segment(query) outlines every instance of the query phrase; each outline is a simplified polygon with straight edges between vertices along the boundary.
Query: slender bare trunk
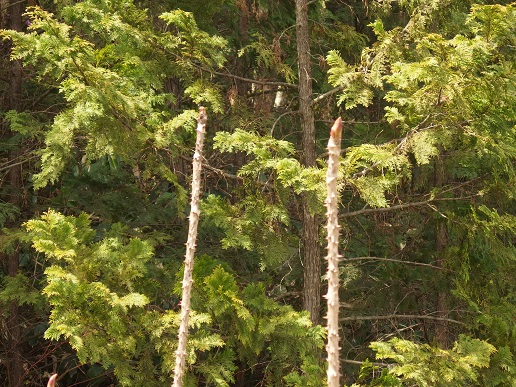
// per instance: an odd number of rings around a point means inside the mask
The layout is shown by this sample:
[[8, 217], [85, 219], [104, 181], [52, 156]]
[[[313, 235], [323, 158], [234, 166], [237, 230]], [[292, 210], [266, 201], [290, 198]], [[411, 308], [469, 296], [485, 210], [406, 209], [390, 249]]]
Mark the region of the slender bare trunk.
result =
[[[21, 386], [24, 373], [22, 350], [21, 345], [23, 334], [19, 307], [17, 301], [12, 301], [9, 306], [9, 313], [6, 321], [8, 382], [10, 386]], [[5, 111], [12, 110], [20, 111], [22, 102], [22, 66], [19, 60], [9, 62], [7, 75], [8, 87], [4, 95], [3, 106]], [[22, 208], [22, 201], [23, 179], [21, 165], [12, 166], [7, 175], [8, 188], [5, 200], [19, 208]], [[24, 7], [23, 1], [11, 0], [8, 3], [8, 11], [0, 17], [6, 16], [6, 24], [3, 19], [1, 24], [12, 30], [22, 31], [22, 15]], [[16, 250], [1, 257], [6, 262], [6, 271], [8, 276], [17, 276], [19, 269], [19, 254]], [[5, 120], [1, 125], [2, 132], [0, 136], [5, 142], [13, 136], [8, 124]], [[13, 148], [8, 153], [9, 160], [16, 160], [20, 153], [19, 148]], [[16, 223], [9, 226], [17, 227]]]
[[[437, 265], [440, 267], [444, 267], [446, 262], [444, 256], [448, 241], [447, 225], [444, 219], [437, 219], [435, 245], [437, 260]], [[450, 344], [448, 321], [443, 320], [436, 323], [435, 328], [435, 341], [438, 346], [442, 348], [448, 348]], [[439, 286], [437, 293], [436, 308], [438, 316], [444, 319], [448, 317], [449, 306], [448, 301], [448, 292], [446, 287]], [[434, 186], [438, 188], [442, 187], [445, 183], [446, 177], [444, 162], [441, 155], [435, 159], [435, 167]]]
[[[299, 105], [301, 118], [302, 140], [301, 161], [304, 166], [314, 166], [316, 162], [316, 137], [312, 97], [312, 75], [310, 57], [310, 49], [308, 15], [308, 0], [296, 0], [296, 34], [298, 58], [299, 93]], [[302, 199], [302, 249], [304, 269], [304, 278], [303, 299], [304, 309], [308, 311], [314, 324], [319, 324], [320, 301], [321, 264], [318, 237], [318, 221], [315, 215], [311, 213], [307, 197], [303, 194]]]
[[193, 282], [193, 272], [194, 258], [196, 247], [197, 232], [200, 213], [200, 208], [199, 204], [200, 200], [201, 173], [202, 163], [202, 154], [207, 117], [206, 109], [200, 106], [197, 124], [197, 134], [195, 150], [193, 162], [191, 204], [188, 235], [186, 246], [186, 250], [184, 268], [184, 273], [182, 285], [181, 319], [178, 337], [178, 344], [175, 363], [173, 387], [182, 387], [187, 351], [188, 327], [192, 286]]
[[326, 348], [327, 352], [327, 381], [329, 387], [339, 387], [340, 372], [339, 341], [339, 328], [338, 324], [339, 314], [339, 253], [338, 249], [339, 241], [338, 206], [338, 196], [337, 187], [339, 158], [341, 147], [342, 119], [339, 117], [335, 122], [331, 130], [328, 146], [328, 166], [326, 178], [327, 190], [326, 206], [327, 208], [327, 247], [328, 253], [326, 258], [328, 263], [327, 276], [328, 283], [327, 304], [327, 328], [328, 340]]

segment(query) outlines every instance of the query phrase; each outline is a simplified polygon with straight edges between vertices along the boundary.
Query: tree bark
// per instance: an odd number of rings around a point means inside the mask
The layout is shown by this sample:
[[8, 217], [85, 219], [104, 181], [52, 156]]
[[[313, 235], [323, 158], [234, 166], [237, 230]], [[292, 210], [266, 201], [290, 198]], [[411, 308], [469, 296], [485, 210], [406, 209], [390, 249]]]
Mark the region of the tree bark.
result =
[[327, 379], [328, 387], [340, 387], [340, 380], [339, 315], [339, 261], [340, 257], [338, 248], [339, 246], [339, 234], [340, 228], [338, 222], [338, 195], [337, 186], [339, 159], [341, 147], [341, 143], [342, 121], [340, 116], [335, 122], [331, 130], [330, 138], [328, 144], [328, 164], [326, 177], [327, 193], [326, 203], [327, 210], [326, 214], [327, 218], [327, 260], [328, 264], [327, 275], [328, 284], [327, 303], [327, 331], [328, 339], [326, 348], [327, 354]]
[[[435, 324], [435, 341], [438, 346], [445, 349], [449, 347], [451, 341], [449, 337], [449, 328], [447, 320], [449, 309], [447, 287], [439, 286], [437, 293], [436, 308], [438, 316], [443, 319], [443, 320]], [[436, 225], [435, 248], [437, 258], [436, 262], [439, 267], [443, 268], [445, 264], [445, 252], [448, 242], [448, 234], [445, 219], [438, 219]], [[441, 155], [436, 157], [434, 167], [435, 167], [434, 186], [437, 188], [441, 188], [445, 183], [446, 178], [444, 162]]]
[[182, 387], [185, 370], [185, 366], [187, 351], [188, 327], [191, 298], [191, 293], [193, 282], [193, 274], [194, 258], [196, 247], [197, 232], [200, 213], [200, 192], [201, 180], [202, 158], [205, 130], [207, 120], [206, 109], [200, 106], [198, 119], [196, 144], [193, 159], [191, 206], [189, 220], [188, 238], [187, 238], [183, 280], [182, 285], [181, 320], [178, 335], [178, 345], [176, 353], [173, 387]]
[[[298, 59], [299, 95], [299, 108], [301, 120], [302, 138], [301, 161], [304, 166], [310, 167], [316, 165], [316, 138], [312, 92], [312, 75], [310, 57], [310, 47], [308, 17], [308, 0], [296, 0], [296, 34]], [[321, 270], [320, 248], [318, 240], [318, 218], [310, 212], [309, 201], [306, 195], [302, 195], [302, 233], [301, 237], [304, 271], [303, 306], [310, 314], [313, 324], [319, 324], [320, 302], [320, 292]]]
[[[21, 386], [24, 373], [22, 350], [21, 346], [22, 338], [21, 320], [19, 308], [17, 301], [12, 301], [9, 306], [9, 313], [5, 323], [7, 331], [7, 338], [6, 342], [7, 348], [7, 369], [8, 379], [7, 383], [11, 386]], [[14, 110], [20, 111], [22, 102], [22, 67], [20, 61], [10, 61], [7, 67], [8, 71], [8, 88], [4, 91], [3, 106], [5, 111]], [[10, 167], [7, 176], [7, 188], [4, 200], [20, 208], [22, 207], [23, 180], [21, 163]], [[1, 23], [8, 28], [17, 31], [22, 31], [22, 24], [23, 2], [18, 0], [10, 0], [8, 4], [8, 10], [6, 14], [6, 22]], [[14, 252], [5, 253], [0, 250], [5, 266], [7, 276], [17, 276], [19, 269], [19, 254], [16, 247]], [[8, 123], [4, 120], [1, 124], [2, 132], [0, 137], [7, 140], [13, 136]], [[8, 160], [16, 160], [21, 152], [16, 148], [8, 151]]]

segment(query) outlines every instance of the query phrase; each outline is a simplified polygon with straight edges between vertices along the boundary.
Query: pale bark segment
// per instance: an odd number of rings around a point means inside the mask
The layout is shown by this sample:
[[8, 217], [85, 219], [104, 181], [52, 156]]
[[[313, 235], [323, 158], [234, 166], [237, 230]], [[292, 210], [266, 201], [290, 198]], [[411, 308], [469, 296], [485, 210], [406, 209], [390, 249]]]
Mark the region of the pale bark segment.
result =
[[48, 387], [55, 387], [55, 385], [56, 379], [58, 375], [57, 374], [53, 374], [55, 375], [52, 375], [48, 381], [47, 386]]
[[327, 304], [327, 331], [328, 339], [326, 348], [327, 352], [327, 381], [329, 387], [339, 387], [340, 372], [339, 345], [339, 260], [340, 257], [338, 249], [340, 228], [338, 222], [338, 192], [337, 187], [339, 159], [341, 148], [342, 121], [340, 116], [335, 122], [331, 129], [328, 145], [328, 166], [326, 178], [327, 190], [327, 197], [325, 202], [327, 209], [327, 247], [328, 253], [326, 258], [328, 263], [327, 276], [328, 283]]
[[195, 151], [192, 164], [193, 165], [192, 180], [191, 204], [189, 220], [189, 226], [184, 266], [184, 273], [182, 285], [181, 317], [178, 335], [178, 345], [176, 353], [173, 387], [182, 387], [187, 353], [188, 325], [191, 300], [191, 293], [193, 281], [193, 274], [194, 258], [196, 247], [197, 232], [200, 213], [200, 192], [201, 180], [202, 154], [207, 117], [206, 110], [204, 107], [200, 107], [197, 123], [197, 133]]

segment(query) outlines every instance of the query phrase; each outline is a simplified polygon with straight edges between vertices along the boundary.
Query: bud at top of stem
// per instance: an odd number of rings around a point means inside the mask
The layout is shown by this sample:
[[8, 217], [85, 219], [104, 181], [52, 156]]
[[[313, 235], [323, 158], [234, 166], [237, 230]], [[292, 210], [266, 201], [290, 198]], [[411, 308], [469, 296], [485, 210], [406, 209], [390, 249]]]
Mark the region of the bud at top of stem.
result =
[[342, 121], [341, 117], [338, 117], [335, 121], [330, 131], [330, 135], [334, 140], [335, 142], [339, 142], [339, 144], [341, 140], [342, 128]]
[[58, 375], [56, 374], [55, 374], [51, 376], [47, 384], [47, 387], [53, 387], [55, 386], [55, 382]]

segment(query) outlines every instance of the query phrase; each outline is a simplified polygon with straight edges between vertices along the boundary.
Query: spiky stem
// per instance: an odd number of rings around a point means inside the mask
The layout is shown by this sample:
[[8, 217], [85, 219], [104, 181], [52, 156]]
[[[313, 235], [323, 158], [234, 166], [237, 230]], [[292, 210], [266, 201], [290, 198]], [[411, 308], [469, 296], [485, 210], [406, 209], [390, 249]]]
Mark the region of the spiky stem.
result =
[[326, 178], [327, 190], [327, 197], [325, 202], [327, 209], [327, 246], [328, 254], [326, 258], [328, 262], [327, 277], [328, 282], [327, 305], [327, 329], [328, 341], [326, 346], [327, 356], [327, 379], [328, 387], [339, 387], [340, 372], [338, 319], [339, 313], [339, 269], [338, 264], [340, 256], [338, 250], [339, 239], [338, 208], [338, 194], [337, 187], [339, 158], [341, 147], [342, 119], [339, 117], [332, 126], [328, 146], [328, 166]]
[[193, 281], [193, 270], [198, 224], [200, 213], [200, 208], [199, 204], [200, 198], [201, 173], [202, 163], [202, 154], [207, 117], [206, 110], [204, 107], [200, 107], [197, 123], [197, 133], [195, 151], [192, 164], [193, 166], [192, 181], [191, 204], [189, 220], [189, 226], [184, 266], [184, 273], [182, 285], [181, 318], [178, 336], [178, 345], [176, 353], [173, 387], [182, 387], [187, 352], [186, 348], [188, 336], [188, 327], [191, 298], [191, 292]]

